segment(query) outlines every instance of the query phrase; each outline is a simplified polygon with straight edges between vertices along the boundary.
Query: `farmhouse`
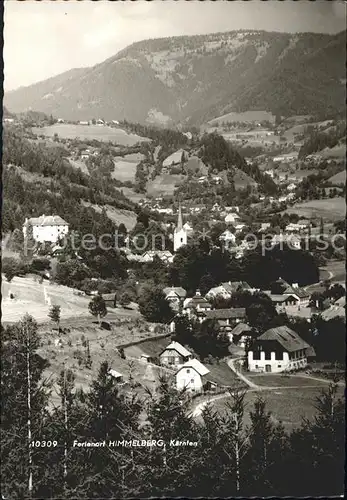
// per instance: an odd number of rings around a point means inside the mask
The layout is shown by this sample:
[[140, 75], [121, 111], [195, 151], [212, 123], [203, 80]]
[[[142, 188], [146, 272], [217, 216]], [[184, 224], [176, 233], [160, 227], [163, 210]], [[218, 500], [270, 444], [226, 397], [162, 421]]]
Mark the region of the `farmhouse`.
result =
[[301, 288], [296, 284], [292, 284], [292, 285], [288, 287], [284, 290], [284, 294], [290, 294], [297, 298], [298, 300], [298, 305], [305, 307], [307, 307], [309, 303], [310, 295], [311, 294], [304, 289], [305, 288]]
[[263, 292], [266, 293], [269, 297], [277, 309], [282, 309], [286, 306], [289, 306], [298, 305], [300, 301], [300, 299], [293, 294], [272, 294], [267, 291]]
[[225, 286], [223, 283], [222, 285], [215, 287], [212, 288], [207, 292], [206, 297], [208, 299], [212, 299], [217, 297], [221, 297], [222, 298], [227, 299], [231, 297], [232, 293], [229, 286]]
[[236, 281], [232, 282], [231, 281], [227, 282], [222, 283], [222, 286], [226, 287], [231, 293], [232, 293], [240, 291], [247, 291], [251, 292], [252, 290], [251, 286], [246, 282], [244, 281]]
[[109, 375], [116, 381], [120, 383], [124, 382], [124, 378], [122, 374], [113, 369], [110, 369], [109, 371]]
[[274, 235], [272, 239], [272, 246], [280, 245], [281, 247], [284, 244], [288, 245], [289, 248], [294, 249], [300, 249], [301, 247], [301, 239], [297, 236], [295, 234], [287, 235], [282, 233], [278, 235]]
[[192, 354], [183, 346], [177, 342], [171, 342], [161, 353], [159, 356], [161, 366], [162, 365], [182, 365], [191, 358], [192, 358]]
[[202, 317], [206, 312], [211, 310], [212, 308], [211, 304], [209, 303], [207, 299], [201, 296], [200, 291], [197, 290], [195, 297], [185, 299], [183, 309], [184, 313], [188, 315], [189, 318], [195, 315]]
[[232, 224], [236, 222], [240, 219], [240, 216], [238, 214], [234, 213], [229, 213], [225, 218], [224, 220], [226, 224], [232, 223], [230, 224]]
[[163, 291], [166, 299], [170, 304], [171, 308], [175, 311], [180, 311], [182, 305], [187, 293], [185, 289], [181, 287], [167, 287], [163, 289]]
[[182, 366], [179, 369], [176, 373], [176, 386], [177, 390], [183, 390], [185, 389], [192, 392], [202, 390], [204, 385], [204, 378], [210, 371], [201, 363], [196, 359], [191, 359]]
[[163, 250], [162, 251], [158, 250], [155, 250], [151, 251], [147, 251], [142, 254], [141, 258], [141, 262], [153, 262], [154, 258], [157, 257], [161, 260], [166, 263], [171, 263], [173, 260], [173, 256], [171, 252], [166, 250], [167, 251]]
[[328, 321], [335, 318], [341, 318], [346, 319], [346, 301], [345, 296], [343, 296], [322, 313], [322, 318], [326, 321]]
[[248, 325], [246, 323], [240, 322], [235, 327], [229, 334], [229, 341], [239, 345], [240, 347], [244, 348], [247, 341], [248, 340], [252, 338], [251, 331], [252, 333], [252, 328]]
[[267, 330], [264, 334], [257, 338], [248, 354], [248, 365], [249, 371], [266, 372], [282, 372], [287, 370], [291, 370], [307, 366], [307, 350], [311, 347], [295, 332], [285, 325]]
[[219, 240], [223, 242], [225, 247], [228, 248], [230, 244], [231, 245], [235, 244], [236, 238], [236, 237], [231, 231], [227, 229], [219, 236]]
[[226, 329], [231, 326], [233, 326], [245, 319], [246, 315], [246, 308], [229, 308], [227, 309], [218, 309], [210, 310], [205, 312], [205, 319], [213, 320], [217, 320], [220, 327]]
[[28, 235], [28, 229], [31, 228], [32, 230], [32, 235], [34, 240], [41, 243], [46, 242], [57, 243], [59, 239], [64, 237], [68, 233], [69, 229], [69, 224], [63, 219], [59, 216], [56, 215], [52, 216], [47, 216], [43, 214], [42, 216], [35, 218], [26, 218], [23, 227], [23, 234], [25, 239]]

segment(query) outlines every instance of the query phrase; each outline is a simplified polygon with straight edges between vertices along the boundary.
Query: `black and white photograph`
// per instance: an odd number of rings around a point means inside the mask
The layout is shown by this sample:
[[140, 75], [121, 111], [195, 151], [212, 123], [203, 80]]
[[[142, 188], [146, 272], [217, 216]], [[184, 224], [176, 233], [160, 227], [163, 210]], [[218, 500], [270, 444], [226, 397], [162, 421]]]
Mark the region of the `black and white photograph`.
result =
[[1, 268], [1, 373], [0, 480], [1, 500], [111, 500], [159, 498], [342, 498], [345, 490], [346, 281], [346, 1], [108, 0], [4, 0], [0, 5], [3, 21]]

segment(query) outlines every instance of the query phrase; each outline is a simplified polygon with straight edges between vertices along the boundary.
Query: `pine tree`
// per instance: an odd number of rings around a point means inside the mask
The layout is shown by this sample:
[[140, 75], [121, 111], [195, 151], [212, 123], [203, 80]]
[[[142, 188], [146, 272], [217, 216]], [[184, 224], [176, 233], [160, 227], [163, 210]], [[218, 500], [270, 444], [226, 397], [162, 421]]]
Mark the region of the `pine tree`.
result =
[[48, 316], [51, 320], [57, 324], [57, 327], [59, 331], [60, 318], [61, 316], [61, 307], [58, 305], [53, 305], [49, 311]]
[[49, 385], [41, 379], [43, 372], [47, 366], [47, 362], [37, 355], [36, 351], [40, 344], [37, 332], [37, 325], [33, 318], [26, 314], [21, 321], [4, 329], [1, 336], [2, 365], [1, 380], [1, 413], [2, 417], [1, 432], [1, 456], [2, 462], [1, 489], [5, 496], [11, 498], [30, 497], [35, 496], [38, 489], [40, 470], [38, 466], [40, 462], [40, 454], [38, 449], [32, 447], [32, 442], [41, 438], [41, 431], [47, 413], [46, 408], [49, 395]]
[[89, 310], [91, 314], [98, 318], [99, 325], [101, 325], [101, 318], [105, 317], [107, 313], [106, 303], [100, 294], [99, 294], [95, 296], [94, 296], [92, 300], [90, 301], [89, 306]]

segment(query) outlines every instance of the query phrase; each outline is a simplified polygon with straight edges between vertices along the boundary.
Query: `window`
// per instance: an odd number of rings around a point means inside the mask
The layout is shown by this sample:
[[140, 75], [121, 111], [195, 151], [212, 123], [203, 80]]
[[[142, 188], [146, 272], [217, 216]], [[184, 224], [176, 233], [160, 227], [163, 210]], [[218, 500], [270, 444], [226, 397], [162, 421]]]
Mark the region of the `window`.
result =
[[191, 379], [190, 383], [191, 382], [192, 385], [194, 383], [194, 379]]
[[283, 360], [283, 351], [280, 351], [276, 353], [276, 359], [279, 360]]
[[267, 351], [265, 353], [265, 360], [271, 360], [271, 352]]
[[253, 352], [253, 360], [260, 360], [260, 350], [256, 350], [254, 351]]
[[281, 368], [281, 365], [278, 365], [278, 368]]
[[189, 373], [190, 373], [190, 369], [187, 369], [186, 372]]

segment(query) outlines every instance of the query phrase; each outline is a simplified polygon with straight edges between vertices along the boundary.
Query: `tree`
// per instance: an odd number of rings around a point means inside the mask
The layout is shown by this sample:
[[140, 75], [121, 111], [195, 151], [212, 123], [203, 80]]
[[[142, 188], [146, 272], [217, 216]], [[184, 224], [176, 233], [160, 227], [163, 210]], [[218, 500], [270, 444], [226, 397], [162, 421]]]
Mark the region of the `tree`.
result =
[[132, 299], [130, 295], [127, 291], [124, 291], [120, 297], [119, 300], [119, 302], [122, 307], [126, 307], [127, 306], [131, 303]]
[[96, 294], [90, 302], [88, 308], [89, 306], [89, 312], [94, 316], [98, 318], [99, 326], [101, 323], [101, 318], [105, 317], [107, 313], [107, 309], [106, 304], [103, 298], [100, 294]]
[[5, 328], [2, 332], [0, 340], [1, 344], [1, 456], [2, 465], [1, 492], [8, 498], [19, 498], [37, 496], [41, 464], [39, 452], [31, 447], [31, 441], [40, 437], [47, 413], [46, 407], [49, 395], [49, 384], [41, 378], [49, 363], [42, 359], [36, 352], [40, 344], [40, 340], [37, 331], [37, 324], [31, 316], [25, 315], [21, 321]]
[[138, 302], [139, 308], [140, 313], [144, 316], [147, 321], [161, 323], [167, 323], [173, 318], [174, 314], [167, 300], [166, 299], [161, 287], [153, 286], [155, 287], [145, 287], [143, 290]]
[[17, 260], [13, 258], [3, 258], [2, 261], [2, 271], [4, 274], [8, 282], [11, 282], [14, 277], [18, 274], [19, 268], [19, 264]]
[[58, 330], [59, 328], [61, 313], [61, 307], [58, 305], [53, 305], [49, 311], [48, 316], [51, 320], [57, 324]]

